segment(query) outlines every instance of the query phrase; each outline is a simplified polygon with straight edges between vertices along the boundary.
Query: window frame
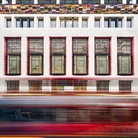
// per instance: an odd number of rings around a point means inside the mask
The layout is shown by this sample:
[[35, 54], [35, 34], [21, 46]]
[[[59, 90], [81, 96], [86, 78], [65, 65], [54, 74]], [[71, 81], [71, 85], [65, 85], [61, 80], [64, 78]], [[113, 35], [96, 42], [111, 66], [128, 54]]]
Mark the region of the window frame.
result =
[[[66, 37], [50, 37], [50, 74], [53, 75], [65, 75], [66, 73]], [[63, 57], [63, 64], [60, 65], [64, 65], [61, 67], [61, 69], [62, 67], [61, 72], [57, 73], [59, 72], [54, 72], [53, 69], [55, 66], [53, 68], [53, 58], [54, 56], [61, 57]], [[64, 41], [60, 44], [62, 44], [63, 47], [58, 46], [60, 47], [58, 49], [57, 45], [58, 44], [59, 46], [60, 42], [59, 45], [58, 43], [58, 42], [60, 39]], [[53, 44], [53, 49], [52, 46], [52, 42]], [[56, 45], [54, 44], [55, 42], [56, 44]], [[52, 41], [53, 39], [53, 43]], [[55, 49], [54, 47], [55, 45]]]
[[[111, 42], [111, 38], [109, 37], [95, 37], [95, 75], [110, 75], [111, 72], [110, 71], [111, 66], [110, 61], [110, 54], [111, 54], [110, 50]], [[97, 57], [106, 57], [107, 61], [107, 64], [106, 71], [102, 73], [101, 71], [99, 74], [98, 69], [98, 65], [100, 64], [97, 64]], [[107, 49], [103, 43], [104, 47], [103, 50], [101, 45], [101, 48], [98, 49], [97, 47], [99, 46], [96, 47], [96, 42], [97, 44], [96, 39], [99, 40], [97, 39], [101, 40], [98, 42], [101, 43], [100, 41], [105, 40], [109, 40], [107, 42], [108, 44]], [[100, 63], [102, 64], [104, 63]], [[104, 65], [100, 65], [102, 66]]]
[[[28, 37], [28, 75], [43, 75], [43, 58], [44, 50], [43, 52], [44, 48], [44, 41], [43, 37]], [[40, 68], [38, 72], [32, 72], [31, 68], [32, 70], [31, 62], [32, 64], [32, 57], [40, 57], [41, 63], [41, 65], [39, 65]], [[32, 44], [32, 43], [34, 43], [33, 47]], [[42, 47], [39, 47], [40, 46]], [[37, 66], [36, 67], [37, 69]]]
[[[73, 75], [88, 75], [88, 37], [73, 37], [72, 40], [72, 55], [73, 53], [72, 58], [72, 69]], [[83, 73], [78, 73], [74, 71], [77, 71], [77, 66], [75, 69], [75, 63], [77, 63], [77, 60], [76, 62], [75, 57], [85, 57], [85, 62], [86, 60], [85, 67], [85, 72]], [[78, 40], [76, 39], [80, 40], [85, 39], [87, 44], [86, 43], [86, 47], [82, 47], [82, 49], [85, 48], [87, 49], [85, 51], [83, 50], [84, 53], [83, 54], [80, 50], [80, 53], [78, 48], [78, 51], [75, 50], [76, 48], [75, 49], [76, 45], [74, 45], [74, 41], [75, 39]]]
[[[133, 75], [133, 38], [129, 37], [131, 38], [127, 37], [118, 37], [117, 39], [117, 70], [118, 68], [117, 74], [120, 75]], [[127, 63], [129, 67], [128, 68], [128, 72], [127, 73], [125, 72], [120, 71], [119, 57], [128, 57], [129, 60], [131, 60], [127, 62]], [[118, 41], [122, 41], [120, 42], [124, 44], [126, 42], [127, 44], [127, 40], [130, 40], [130, 49], [128, 48], [129, 49], [124, 49], [124, 53], [123, 50], [123, 45], [121, 49], [123, 51], [120, 51], [118, 43], [120, 43]], [[125, 45], [124, 48], [127, 48], [128, 46], [129, 45]], [[124, 38], [125, 41], [123, 41]], [[123, 61], [122, 61], [123, 63], [125, 62]], [[126, 67], [123, 68], [126, 69]], [[121, 44], [120, 45], [121, 47]]]

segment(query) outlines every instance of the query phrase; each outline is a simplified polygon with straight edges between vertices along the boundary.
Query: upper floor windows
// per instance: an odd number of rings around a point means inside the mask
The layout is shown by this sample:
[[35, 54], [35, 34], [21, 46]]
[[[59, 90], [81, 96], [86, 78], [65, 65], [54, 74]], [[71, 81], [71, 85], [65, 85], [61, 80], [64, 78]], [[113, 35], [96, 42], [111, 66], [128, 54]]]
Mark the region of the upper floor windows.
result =
[[87, 74], [87, 70], [88, 66], [87, 61], [88, 63], [88, 54], [87, 56], [88, 52], [87, 54], [88, 50], [88, 38], [73, 38], [73, 74], [78, 75], [82, 74], [85, 75]]
[[16, 0], [16, 4], [33, 4], [34, 2], [34, 0]]
[[122, 4], [122, 0], [104, 0], [104, 4]]
[[6, 38], [6, 44], [7, 52], [6, 56], [7, 62], [7, 66], [6, 64], [7, 70], [6, 68], [7, 72], [6, 74], [9, 75], [17, 75], [21, 74], [21, 59], [20, 61], [21, 55], [21, 39], [19, 38]]
[[122, 18], [115, 17], [117, 18], [112, 17], [112, 19], [110, 16], [109, 18], [105, 18], [104, 21], [104, 27], [107, 28], [121, 28], [122, 26]]
[[94, 27], [96, 28], [100, 28], [100, 18], [95, 18], [94, 23]]
[[50, 71], [51, 69], [51, 74], [54, 75], [64, 75], [65, 73], [65, 56], [66, 56], [65, 52], [66, 42], [65, 38], [56, 38], [52, 37], [50, 40], [51, 52], [50, 51], [51, 63], [51, 67]]
[[110, 74], [110, 70], [109, 72], [110, 67], [109, 62], [110, 64], [110, 38], [96, 38], [95, 41], [95, 74], [98, 75], [106, 75]]
[[43, 74], [43, 38], [28, 38], [29, 48], [29, 74], [32, 75], [39, 75]]
[[38, 4], [56, 4], [56, 0], [38, 0]]
[[56, 28], [56, 18], [50, 18], [50, 27], [52, 28]]
[[82, 28], [87, 28], [88, 26], [88, 18], [82, 18]]
[[28, 18], [30, 17], [25, 18], [23, 17], [19, 17], [21, 18], [16, 18], [16, 27], [19, 28], [33, 28], [34, 26], [34, 18]]
[[38, 28], [43, 28], [44, 26], [44, 19], [42, 18], [38, 18]]
[[127, 18], [127, 28], [132, 28], [132, 18]]
[[60, 4], [78, 4], [78, 0], [60, 0]]
[[72, 17], [63, 17], [65, 18], [60, 18], [60, 27], [63, 28], [77, 28], [78, 26], [78, 18]]
[[82, 4], [100, 4], [100, 0], [82, 0]]
[[7, 28], [11, 28], [12, 26], [12, 22], [11, 18], [6, 18], [6, 26]]
[[132, 38], [118, 38], [117, 41], [117, 48], [118, 64], [118, 74], [121, 75], [131, 75], [132, 73]]

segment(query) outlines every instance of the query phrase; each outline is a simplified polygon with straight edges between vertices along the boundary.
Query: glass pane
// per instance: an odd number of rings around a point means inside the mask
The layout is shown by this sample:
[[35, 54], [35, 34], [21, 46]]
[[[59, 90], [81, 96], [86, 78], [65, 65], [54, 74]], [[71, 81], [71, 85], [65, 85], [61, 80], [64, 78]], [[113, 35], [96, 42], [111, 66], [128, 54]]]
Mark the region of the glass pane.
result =
[[21, 52], [21, 39], [19, 38], [8, 38], [6, 39], [7, 49], [7, 53], [10, 54], [20, 54]]
[[51, 23], [50, 24], [51, 28], [56, 28], [56, 19], [51, 19]]
[[38, 4], [56, 4], [56, 0], [38, 0]]
[[125, 90], [131, 91], [131, 81], [119, 81], [119, 90], [124, 90], [127, 91]]
[[6, 26], [7, 28], [11, 28], [12, 27], [12, 23], [11, 19], [7, 19], [6, 22], [7, 20], [7, 25]]
[[42, 74], [42, 56], [33, 56], [35, 55], [32, 56], [31, 54], [30, 59], [30, 74]]
[[18, 19], [16, 19], [16, 27], [19, 28], [20, 28], [20, 20]]
[[7, 90], [19, 90], [19, 81], [7, 81]]
[[74, 66], [73, 64], [74, 68], [74, 74], [86, 74], [87, 72], [87, 63], [86, 56], [79, 56], [75, 55], [74, 58]]
[[95, 19], [94, 25], [95, 23], [95, 28], [100, 28], [100, 19]]
[[20, 74], [20, 57], [18, 56], [8, 56], [8, 64], [7, 62], [8, 66], [7, 73], [10, 74]]
[[[42, 90], [42, 81], [29, 81], [29, 90], [38, 90]], [[37, 91], [37, 92], [38, 92], [39, 91]]]
[[33, 28], [34, 26], [34, 20], [32, 19], [30, 19], [30, 28]]
[[59, 54], [64, 54], [65, 50], [65, 39], [63, 38], [51, 38], [51, 50], [52, 54], [54, 54], [59, 53], [57, 54], [61, 53]]
[[132, 26], [132, 19], [127, 19], [127, 28], [131, 28]]
[[60, 19], [60, 27], [63, 28], [65, 27], [64, 19]]
[[27, 19], [23, 19], [23, 28], [27, 28], [28, 27], [27, 24]]
[[107, 28], [109, 27], [109, 25], [108, 21], [109, 23], [108, 19], [105, 19], [104, 22], [104, 27]]
[[111, 19], [111, 28], [115, 28], [116, 26], [116, 19]]
[[96, 56], [96, 74], [109, 74], [109, 61], [108, 56]]
[[52, 55], [52, 74], [64, 74], [65, 73], [64, 68], [64, 56], [58, 56]]
[[109, 90], [109, 81], [97, 81], [97, 90]]
[[83, 28], [87, 28], [88, 26], [88, 19], [82, 19], [82, 26]]
[[73, 41], [73, 54], [87, 54], [87, 50], [88, 40], [87, 38], [74, 38]]
[[129, 56], [118, 56], [118, 70], [119, 68], [118, 74], [131, 74], [131, 57]]
[[131, 54], [132, 40], [131, 38], [118, 38], [117, 41], [117, 48], [118, 54]]
[[16, 4], [33, 4], [34, 2], [34, 0], [16, 0]]
[[72, 19], [70, 18], [71, 19], [66, 19], [66, 27], [68, 28], [72, 28]]
[[35, 53], [36, 54], [37, 53], [41, 53], [42, 55], [43, 51], [43, 38], [29, 38], [29, 52], [30, 54]]
[[109, 54], [110, 40], [109, 38], [96, 38], [95, 41], [95, 49], [96, 55], [97, 53], [102, 54]]
[[87, 81], [85, 80], [75, 80], [74, 83], [74, 90], [86, 90], [87, 85]]
[[39, 28], [43, 28], [44, 26], [44, 20], [42, 19], [38, 19], [38, 26]]
[[118, 19], [118, 28], [121, 28], [122, 26], [122, 19]]
[[77, 28], [78, 26], [78, 19], [74, 19], [74, 26], [72, 27]]

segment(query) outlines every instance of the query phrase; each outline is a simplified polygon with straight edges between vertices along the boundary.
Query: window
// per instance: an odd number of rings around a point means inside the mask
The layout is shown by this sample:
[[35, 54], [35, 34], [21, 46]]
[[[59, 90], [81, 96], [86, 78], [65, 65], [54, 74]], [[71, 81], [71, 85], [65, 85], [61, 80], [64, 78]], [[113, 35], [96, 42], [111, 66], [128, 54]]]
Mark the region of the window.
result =
[[107, 28], [122, 28], [122, 18], [117, 18], [119, 17], [115, 18], [112, 17], [112, 19], [110, 16], [109, 18], [105, 18], [104, 21], [104, 27]]
[[44, 26], [44, 22], [43, 18], [39, 18], [41, 19], [38, 19], [38, 28], [43, 28]]
[[7, 60], [7, 75], [20, 75], [21, 71], [20, 69], [21, 67], [21, 59], [20, 61], [21, 55], [21, 39], [19, 38], [6, 38], [6, 42], [7, 54], [6, 58]]
[[69, 83], [68, 80], [52, 80], [52, 90], [58, 90], [56, 91], [60, 90], [64, 90], [64, 87], [69, 85], [67, 84]]
[[107, 4], [122, 4], [122, 0], [104, 0], [104, 3]]
[[127, 18], [127, 28], [131, 28], [132, 26], [132, 18]]
[[60, 0], [60, 4], [78, 4], [78, 0]]
[[87, 73], [88, 63], [87, 65], [88, 57], [88, 38], [73, 38], [73, 73], [74, 75], [78, 75], [82, 74], [86, 75]]
[[[42, 81], [29, 81], [29, 90], [32, 92], [40, 92], [42, 90]], [[39, 89], [40, 91], [38, 91]]]
[[119, 91], [123, 91], [128, 92], [126, 91], [131, 91], [131, 85], [132, 81], [119, 81]]
[[[16, 90], [18, 91], [19, 89], [19, 81], [7, 81], [7, 90], [9, 91]], [[15, 92], [17, 91], [13, 91]]]
[[100, 4], [100, 0], [82, 0], [82, 4]]
[[56, 28], [56, 18], [50, 18], [50, 27], [52, 28]]
[[56, 4], [56, 0], [38, 0], [38, 4]]
[[127, 0], [127, 4], [132, 4], [132, 0]]
[[118, 38], [117, 41], [117, 49], [118, 65], [118, 75], [131, 75], [132, 73], [132, 39], [130, 38]]
[[73, 17], [71, 18], [67, 17], [69, 18], [63, 17], [65, 18], [60, 18], [60, 27], [63, 28], [77, 28], [78, 26], [78, 18]]
[[12, 0], [6, 0], [6, 4], [12, 4]]
[[82, 90], [80, 91], [85, 90], [86, 90], [87, 86], [87, 80], [75, 80], [73, 81], [74, 85], [74, 90]]
[[29, 45], [29, 74], [32, 75], [42, 75], [43, 73], [43, 38], [30, 38], [28, 39]]
[[88, 26], [88, 18], [82, 18], [82, 28], [87, 28]]
[[16, 4], [34, 4], [34, 0], [16, 0]]
[[95, 41], [95, 74], [98, 75], [109, 75], [110, 73], [109, 69], [110, 65], [109, 66], [110, 60], [110, 39], [108, 38], [96, 38]]
[[65, 74], [65, 45], [66, 41], [65, 43], [65, 38], [52, 38], [50, 39], [51, 51], [51, 74], [53, 75], [57, 75], [55, 74], [61, 75]]
[[100, 18], [95, 18], [95, 20], [94, 24], [95, 28], [100, 28]]
[[97, 90], [100, 91], [109, 91], [109, 81], [97, 81]]
[[25, 18], [19, 17], [21, 18], [16, 18], [16, 28], [33, 28], [34, 26], [34, 18], [28, 18], [30, 17]]
[[6, 26], [7, 28], [11, 28], [12, 26], [12, 22], [11, 18], [7, 18], [6, 21]]

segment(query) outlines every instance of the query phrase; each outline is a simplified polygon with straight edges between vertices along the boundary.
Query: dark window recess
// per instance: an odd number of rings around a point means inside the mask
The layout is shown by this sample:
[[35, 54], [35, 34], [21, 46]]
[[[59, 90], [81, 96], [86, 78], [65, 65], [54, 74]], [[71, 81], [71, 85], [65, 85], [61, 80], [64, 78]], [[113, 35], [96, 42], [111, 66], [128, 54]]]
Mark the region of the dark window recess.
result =
[[[11, 91], [14, 90], [19, 90], [19, 81], [7, 81], [7, 90], [10, 90], [8, 91], [12, 90]], [[15, 92], [17, 91], [13, 91]]]
[[56, 0], [38, 0], [38, 4], [56, 4]]
[[34, 4], [34, 0], [16, 0], [16, 4]]

